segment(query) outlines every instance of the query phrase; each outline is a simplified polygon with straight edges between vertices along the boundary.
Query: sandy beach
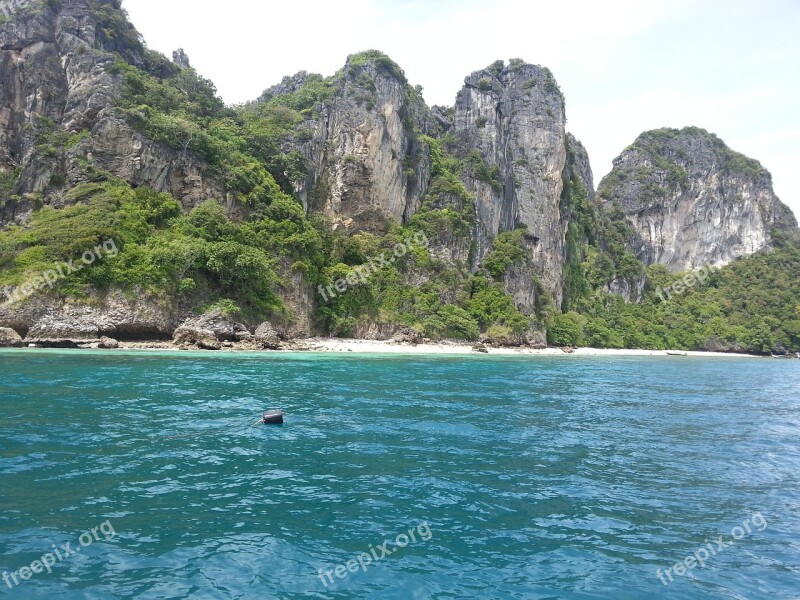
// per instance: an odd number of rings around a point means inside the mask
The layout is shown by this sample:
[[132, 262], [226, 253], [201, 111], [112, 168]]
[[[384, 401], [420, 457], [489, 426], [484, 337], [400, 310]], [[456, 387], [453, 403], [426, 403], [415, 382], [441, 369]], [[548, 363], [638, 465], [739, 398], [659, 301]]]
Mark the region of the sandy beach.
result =
[[[414, 345], [388, 341], [357, 340], [328, 338], [315, 338], [302, 341], [301, 345], [306, 351], [325, 352], [348, 352], [370, 354], [421, 354], [434, 355], [449, 354], [454, 355], [465, 354], [480, 355], [473, 348], [473, 344], [450, 342], [427, 343]], [[610, 349], [578, 348], [569, 353], [559, 348], [532, 349], [528, 348], [487, 347], [488, 355], [576, 356], [666, 356], [667, 352], [663, 350]], [[690, 352], [685, 352], [686, 356], [758, 358], [756, 355], [710, 352]]]
[[618, 356], [641, 357], [665, 357], [672, 353], [687, 357], [752, 358], [765, 358], [753, 354], [670, 350], [571, 348], [561, 348], [553, 347], [538, 349], [526, 347], [496, 347], [480, 344], [482, 351], [477, 350], [474, 343], [443, 341], [415, 344], [392, 341], [332, 338], [307, 338], [284, 342], [279, 350], [262, 349], [250, 342], [223, 342], [218, 350], [201, 349], [194, 346], [178, 345], [170, 341], [118, 341], [118, 347], [113, 349], [100, 349], [96, 341], [73, 347], [32, 344], [16, 350], [39, 349], [60, 349], [64, 351], [89, 350], [113, 353], [120, 350], [127, 351], [174, 352], [189, 351], [213, 354], [238, 353], [299, 353], [306, 352], [335, 354], [339, 353], [405, 355], [546, 356], [607, 357]]

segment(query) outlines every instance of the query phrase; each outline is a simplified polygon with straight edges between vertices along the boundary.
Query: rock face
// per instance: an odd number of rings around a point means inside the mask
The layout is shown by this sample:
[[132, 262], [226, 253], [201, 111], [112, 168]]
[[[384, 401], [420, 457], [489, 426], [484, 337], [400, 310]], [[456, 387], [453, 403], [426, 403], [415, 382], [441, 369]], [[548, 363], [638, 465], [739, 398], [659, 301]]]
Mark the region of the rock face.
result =
[[62, 186], [87, 182], [105, 170], [132, 183], [171, 193], [188, 208], [210, 198], [230, 203], [223, 186], [208, 175], [204, 163], [190, 154], [176, 152], [135, 132], [123, 121], [114, 105], [122, 84], [122, 76], [112, 68], [120, 57], [138, 67], [163, 68], [151, 63], [137, 33], [127, 21], [120, 18], [120, 0], [63, 0], [56, 2], [31, 3], [11, 20], [0, 26], [0, 177], [11, 180], [11, 194], [0, 203], [0, 224], [25, 221], [33, 208], [45, 203], [60, 207], [66, 201]]
[[220, 310], [216, 309], [201, 316], [188, 319], [179, 327], [175, 331], [173, 335], [173, 343], [180, 345], [196, 345], [202, 348], [216, 350], [221, 348], [220, 342], [245, 341], [253, 339], [253, 336], [245, 325], [234, 321]]
[[574, 175], [582, 184], [587, 194], [587, 198], [592, 201], [596, 198], [593, 173], [588, 152], [581, 142], [572, 133], [567, 133], [566, 137], [567, 159], [565, 168], [567, 171], [564, 178], [569, 179]]
[[115, 349], [119, 348], [120, 344], [117, 340], [105, 336], [101, 338], [97, 348], [104, 349]]
[[686, 128], [681, 130], [667, 129], [644, 133], [614, 161], [614, 170], [600, 183], [599, 194], [608, 208], [618, 203], [636, 233], [629, 243], [630, 249], [646, 264], [664, 264], [674, 273], [706, 266], [722, 266], [738, 258], [771, 246], [774, 229], [793, 229], [798, 225], [791, 211], [774, 195], [770, 174], [757, 162], [731, 150], [716, 136], [698, 128]]
[[69, 184], [73, 186], [88, 180], [86, 164], [97, 170], [109, 172], [137, 186], [148, 186], [156, 191], [169, 193], [179, 200], [186, 211], [213, 197], [225, 206], [228, 214], [234, 214], [239, 210], [232, 195], [226, 192], [223, 186], [212, 177], [207, 176], [207, 166], [190, 153], [179, 153], [166, 145], [150, 140], [135, 130], [116, 112], [108, 110], [92, 128], [89, 136], [67, 152], [65, 160], [67, 172], [66, 177]]
[[315, 307], [315, 291], [306, 282], [302, 274], [292, 270], [289, 261], [284, 260], [281, 264], [281, 271], [284, 275], [283, 284], [280, 291], [281, 297], [285, 305], [291, 312], [294, 318], [280, 331], [288, 338], [299, 339], [309, 337], [314, 329], [313, 323]]
[[47, 315], [42, 318], [29, 330], [27, 338], [32, 344], [34, 340], [96, 340], [100, 338], [98, 323], [96, 319], [90, 316], [66, 316]]
[[173, 52], [172, 59], [175, 64], [182, 68], [191, 68], [190, 60], [188, 56], [182, 48], [180, 48]]
[[560, 304], [564, 231], [560, 216], [559, 203], [563, 187], [562, 174], [566, 159], [566, 144], [564, 99], [551, 72], [544, 68], [512, 60], [510, 65], [497, 64], [468, 76], [457, 98], [453, 130], [463, 148], [471, 169], [465, 178], [466, 187], [475, 194], [477, 224], [475, 235], [478, 262], [489, 252], [492, 240], [500, 233], [525, 225], [528, 229], [532, 261], [539, 276]]
[[[259, 103], [284, 97], [287, 103], [253, 107], [278, 110], [249, 130], [246, 109], [224, 109], [211, 86], [172, 87], [176, 81], [198, 82], [182, 49], [170, 59], [147, 50], [121, 9], [121, 0], [50, 0], [31, 3], [0, 25], [0, 228], [25, 222], [42, 206], [61, 208], [82, 198], [68, 192], [81, 183], [120, 180], [173, 195], [187, 212], [206, 200], [219, 201], [234, 220], [257, 214], [266, 207], [244, 202], [252, 173], [266, 165], [283, 193], [293, 193], [308, 215], [323, 222], [333, 257], [339, 260], [339, 234], [365, 232], [381, 236], [400, 223], [431, 230], [430, 264], [403, 272], [406, 286], [421, 288], [449, 269], [452, 285], [438, 293], [438, 304], [463, 304], [471, 274], [491, 272], [520, 311], [540, 325], [549, 295], [565, 311], [573, 298], [588, 297], [587, 254], [602, 255], [592, 289], [607, 289], [635, 302], [643, 292], [639, 261], [664, 264], [674, 271], [719, 265], [770, 246], [777, 230], [796, 228], [796, 219], [773, 194], [770, 176], [758, 163], [729, 150], [717, 137], [696, 128], [647, 132], [625, 151], [602, 183], [597, 203], [588, 152], [566, 129], [564, 98], [550, 70], [518, 60], [497, 63], [468, 75], [453, 107], [428, 107], [397, 64], [378, 51], [350, 55], [344, 68], [328, 79], [302, 72], [267, 90]], [[30, 340], [67, 344], [173, 338], [180, 344], [214, 348], [241, 341], [274, 347], [284, 338], [314, 335], [324, 327], [322, 302], [310, 282], [320, 274], [289, 252], [275, 257], [281, 281], [276, 286], [287, 317], [279, 333], [264, 325], [253, 336], [245, 326], [217, 313], [189, 317], [206, 296], [139, 297], [138, 290], [101, 292], [89, 289], [81, 302], [54, 293], [0, 306], [0, 327], [12, 328]], [[240, 166], [226, 170], [218, 141], [194, 147], [199, 130], [229, 133], [231, 149], [249, 146]], [[400, 325], [370, 314], [353, 325], [353, 336], [386, 340], [401, 331]], [[208, 101], [218, 107], [190, 118], [168, 102], [158, 109], [159, 97], [173, 94], [199, 106]], [[518, 252], [502, 274], [486, 257], [509, 238]], [[543, 345], [543, 334], [532, 326], [513, 342]], [[0, 264], [17, 251], [2, 247]], [[171, 93], [159, 88], [169, 78]]]
[[[319, 106], [317, 116], [306, 123], [306, 140], [294, 144], [289, 150], [299, 150], [305, 158], [307, 177], [295, 183], [297, 194], [308, 211], [322, 214], [354, 230], [384, 231], [389, 220], [404, 222], [418, 210], [430, 177], [430, 158], [427, 148], [413, 132], [427, 128], [423, 118], [428, 109], [408, 83], [401, 69], [387, 57], [373, 51], [349, 57], [347, 63], [334, 79], [332, 98]], [[309, 75], [302, 73], [267, 91], [267, 97], [297, 90]]]
[[255, 341], [262, 349], [278, 350], [282, 348], [281, 338], [275, 327], [270, 322], [264, 322], [255, 330]]
[[0, 327], [0, 348], [17, 347], [21, 347], [23, 343], [22, 337], [15, 331], [13, 329]]
[[127, 340], [169, 339], [175, 327], [176, 317], [167, 309], [145, 297], [131, 298], [120, 292], [116, 291], [104, 294], [96, 293], [90, 297], [91, 306], [80, 304], [70, 300], [47, 296], [33, 296], [24, 302], [0, 304], [0, 327], [10, 327], [30, 338], [45, 339], [97, 339], [104, 336]]
[[738, 343], [729, 341], [722, 340], [717, 337], [712, 337], [705, 341], [702, 347], [703, 350], [710, 352], [742, 352], [748, 350], [741, 347]]

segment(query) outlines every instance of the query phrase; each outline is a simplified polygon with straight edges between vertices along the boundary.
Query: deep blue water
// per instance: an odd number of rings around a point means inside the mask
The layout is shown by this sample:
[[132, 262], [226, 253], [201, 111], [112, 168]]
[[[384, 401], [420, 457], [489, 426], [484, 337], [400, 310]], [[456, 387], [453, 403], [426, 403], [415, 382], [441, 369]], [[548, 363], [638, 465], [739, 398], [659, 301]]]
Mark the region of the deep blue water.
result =
[[[162, 355], [0, 351], [0, 575], [0, 598], [314, 598], [749, 599], [800, 599], [800, 363], [767, 359], [544, 357], [534, 358], [296, 355]], [[19, 570], [67, 543], [81, 550], [23, 581]], [[717, 553], [683, 575], [663, 572], [708, 544]], [[282, 407], [288, 418], [283, 428], [250, 427], [264, 408]], [[416, 539], [376, 561], [381, 544], [411, 530]]]

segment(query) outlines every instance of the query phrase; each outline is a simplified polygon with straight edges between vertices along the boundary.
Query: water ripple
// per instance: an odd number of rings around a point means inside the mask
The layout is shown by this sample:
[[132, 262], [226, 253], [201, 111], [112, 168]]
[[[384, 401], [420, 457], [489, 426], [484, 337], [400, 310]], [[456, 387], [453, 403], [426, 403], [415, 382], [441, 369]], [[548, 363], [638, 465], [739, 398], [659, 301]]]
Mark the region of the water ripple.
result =
[[[800, 570], [800, 384], [800, 362], [720, 359], [391, 357], [303, 355], [163, 355], [0, 351], [0, 573], [20, 569], [46, 552], [109, 519], [118, 535], [98, 542], [11, 591], [0, 582], [0, 594], [30, 598], [503, 598], [546, 599], [731, 598], [796, 600]], [[726, 535], [758, 511], [769, 523], [666, 587], [655, 576], [719, 535]], [[427, 521], [433, 534], [326, 588], [318, 575]], [[250, 427], [263, 408], [284, 408], [288, 423], [282, 428]]]

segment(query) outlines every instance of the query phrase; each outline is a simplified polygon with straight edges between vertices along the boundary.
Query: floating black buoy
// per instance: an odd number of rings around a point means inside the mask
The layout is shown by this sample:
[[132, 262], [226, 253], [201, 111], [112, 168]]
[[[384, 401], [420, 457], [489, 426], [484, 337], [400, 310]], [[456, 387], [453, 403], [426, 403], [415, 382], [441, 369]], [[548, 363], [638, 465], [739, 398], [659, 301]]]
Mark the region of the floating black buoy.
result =
[[282, 425], [284, 422], [284, 416], [282, 411], [278, 410], [272, 410], [264, 412], [262, 420], [265, 425]]

